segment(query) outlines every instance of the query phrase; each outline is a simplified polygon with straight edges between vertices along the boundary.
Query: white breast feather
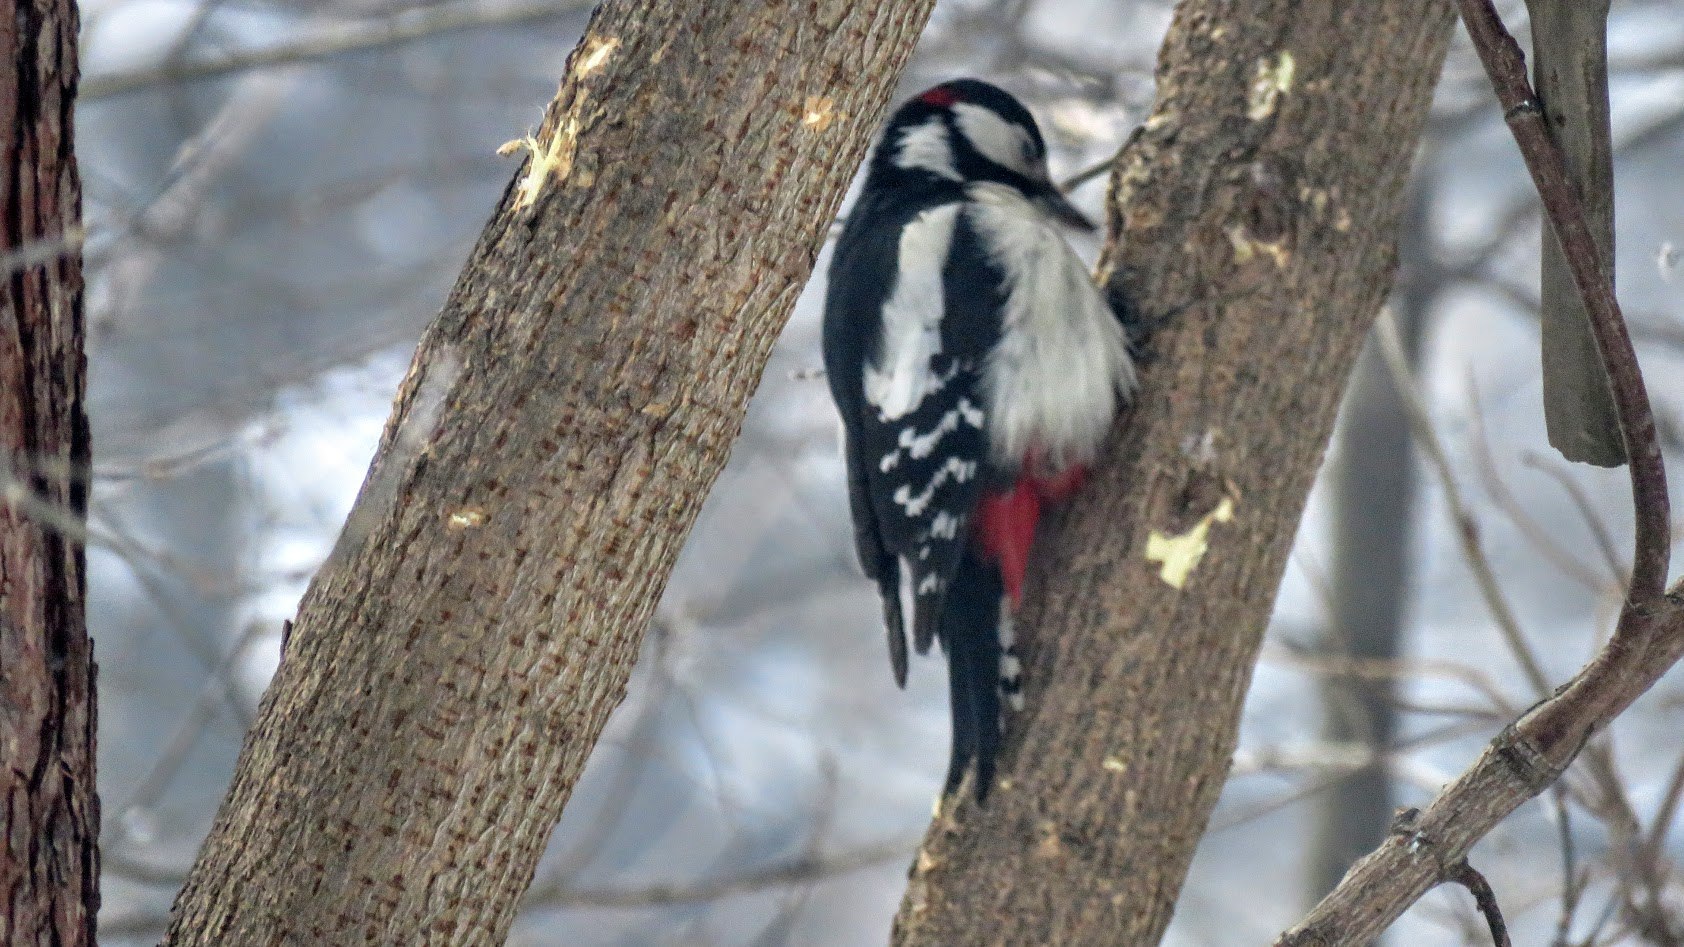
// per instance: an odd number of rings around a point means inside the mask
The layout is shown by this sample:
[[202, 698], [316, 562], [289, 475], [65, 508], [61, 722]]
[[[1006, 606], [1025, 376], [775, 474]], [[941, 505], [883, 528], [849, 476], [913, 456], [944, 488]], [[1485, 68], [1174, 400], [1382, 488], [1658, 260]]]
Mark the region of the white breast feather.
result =
[[885, 306], [882, 343], [875, 362], [865, 366], [864, 395], [883, 421], [893, 421], [915, 410], [927, 395], [937, 390], [952, 376], [937, 376], [930, 361], [941, 352], [941, 322], [944, 312], [943, 276], [959, 205], [950, 203], [924, 212], [904, 228], [899, 242], [898, 279]]
[[1123, 329], [1085, 267], [1050, 220], [1016, 191], [998, 184], [972, 184], [967, 211], [996, 263], [1005, 271], [1010, 289], [1005, 307], [1001, 338], [987, 359], [985, 378], [991, 454], [995, 463], [1010, 468], [1020, 464], [1033, 446], [1049, 473], [1092, 461], [1119, 407], [1135, 390], [1135, 372]]

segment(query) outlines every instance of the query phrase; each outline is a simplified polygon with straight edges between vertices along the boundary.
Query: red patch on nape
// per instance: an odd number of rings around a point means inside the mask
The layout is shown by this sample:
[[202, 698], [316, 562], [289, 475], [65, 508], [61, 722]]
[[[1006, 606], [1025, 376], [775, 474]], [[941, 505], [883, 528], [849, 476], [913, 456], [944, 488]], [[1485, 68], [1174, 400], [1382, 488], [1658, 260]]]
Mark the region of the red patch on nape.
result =
[[948, 107], [954, 105], [959, 99], [958, 93], [949, 86], [937, 85], [918, 96], [918, 101], [930, 105], [940, 107]]

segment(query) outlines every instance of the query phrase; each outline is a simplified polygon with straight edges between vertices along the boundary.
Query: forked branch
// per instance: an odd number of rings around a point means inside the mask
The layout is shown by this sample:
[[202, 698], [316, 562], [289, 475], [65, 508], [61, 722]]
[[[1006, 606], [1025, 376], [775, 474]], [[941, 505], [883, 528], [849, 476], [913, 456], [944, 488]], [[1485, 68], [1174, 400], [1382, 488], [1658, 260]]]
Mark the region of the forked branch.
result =
[[1526, 75], [1523, 55], [1489, 0], [1458, 0], [1462, 18], [1487, 70], [1588, 313], [1601, 360], [1609, 376], [1630, 465], [1636, 526], [1631, 580], [1616, 629], [1607, 646], [1573, 680], [1501, 732], [1469, 770], [1450, 785], [1415, 821], [1407, 835], [1396, 834], [1350, 869], [1341, 883], [1301, 923], [1277, 939], [1277, 944], [1363, 943], [1372, 940], [1433, 885], [1459, 880], [1468, 850], [1500, 821], [1559, 778], [1589, 739], [1647, 690], [1684, 654], [1684, 604], [1679, 587], [1665, 593], [1671, 543], [1666, 476], [1645, 384], [1608, 274], [1602, 266], [1578, 196]]

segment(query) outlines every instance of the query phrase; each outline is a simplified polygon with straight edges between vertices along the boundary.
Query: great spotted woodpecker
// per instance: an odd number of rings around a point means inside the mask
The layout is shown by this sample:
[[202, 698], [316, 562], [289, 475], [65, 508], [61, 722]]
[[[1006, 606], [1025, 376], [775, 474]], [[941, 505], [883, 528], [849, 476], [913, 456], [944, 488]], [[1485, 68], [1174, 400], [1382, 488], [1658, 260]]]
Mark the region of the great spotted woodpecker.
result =
[[889, 120], [870, 159], [865, 183], [833, 251], [822, 342], [827, 377], [842, 420], [851, 509], [860, 564], [881, 592], [894, 678], [903, 687], [907, 676], [906, 627], [920, 655], [938, 640], [948, 658], [954, 739], [944, 795], [953, 793], [974, 760], [978, 799], [987, 796], [1000, 743], [1002, 703], [1021, 704], [1012, 625], [1042, 505], [1063, 499], [1079, 485], [1119, 407], [1132, 395], [1136, 376], [1123, 326], [1056, 225], [1092, 227], [1050, 182], [1044, 140], [1032, 116], [1018, 100], [991, 84], [962, 78], [933, 87], [905, 103]]

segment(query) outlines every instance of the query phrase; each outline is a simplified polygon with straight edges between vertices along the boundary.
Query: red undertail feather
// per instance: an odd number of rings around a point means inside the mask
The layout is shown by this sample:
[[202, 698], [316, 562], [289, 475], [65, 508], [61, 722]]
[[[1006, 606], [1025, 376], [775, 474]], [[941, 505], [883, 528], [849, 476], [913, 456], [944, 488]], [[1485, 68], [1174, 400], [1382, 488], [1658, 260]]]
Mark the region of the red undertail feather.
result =
[[977, 516], [978, 536], [986, 558], [998, 564], [1003, 582], [1014, 609], [1021, 603], [1022, 587], [1036, 530], [1044, 502], [1061, 502], [1074, 493], [1085, 479], [1086, 469], [1075, 465], [1052, 477], [1040, 478], [1029, 473], [1033, 466], [1025, 464], [1025, 471], [1009, 491], [985, 493], [980, 501]]
[[988, 559], [998, 564], [1004, 585], [1014, 608], [1020, 603], [1023, 577], [1028, 563], [1028, 555], [1040, 514], [1041, 501], [1032, 478], [1022, 476], [1009, 492], [985, 493], [979, 504], [978, 517], [979, 535], [984, 553]]
[[1087, 471], [1086, 466], [1074, 465], [1054, 476], [1036, 480], [1035, 484], [1042, 499], [1056, 503], [1062, 502], [1074, 494], [1085, 482]]

